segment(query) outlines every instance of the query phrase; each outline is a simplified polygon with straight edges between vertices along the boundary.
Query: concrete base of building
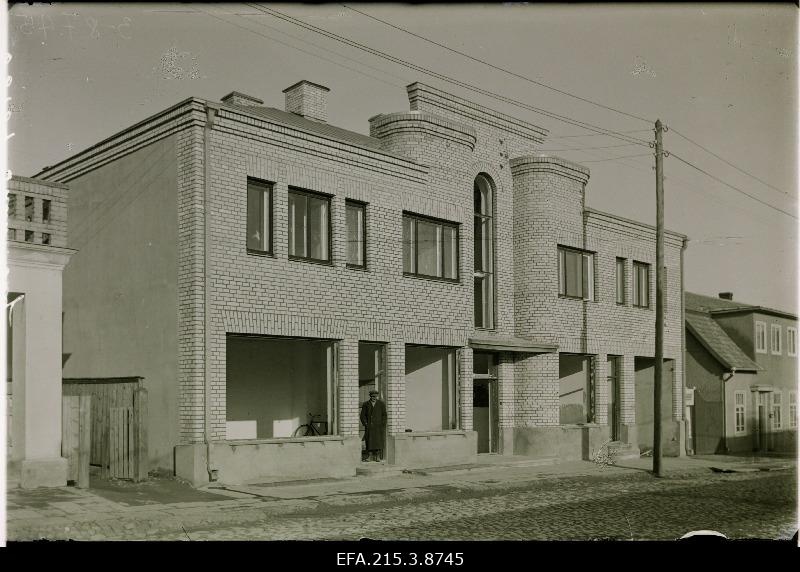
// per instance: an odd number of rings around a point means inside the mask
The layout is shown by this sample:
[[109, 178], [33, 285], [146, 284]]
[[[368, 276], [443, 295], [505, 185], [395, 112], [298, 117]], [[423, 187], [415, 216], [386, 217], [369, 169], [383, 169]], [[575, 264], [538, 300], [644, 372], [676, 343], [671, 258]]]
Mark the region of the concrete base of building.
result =
[[[360, 442], [358, 437], [344, 437], [326, 436], [310, 438], [215, 442], [211, 444], [211, 468], [215, 481], [227, 484], [243, 484], [278, 478], [286, 480], [296, 479], [305, 480], [320, 478], [338, 478], [354, 476], [356, 467], [360, 462]], [[207, 461], [207, 448], [205, 444], [179, 445], [175, 450], [176, 476], [186, 480], [195, 486], [200, 486], [210, 482]]]
[[387, 440], [387, 460], [390, 464], [402, 466], [406, 468], [419, 468], [473, 463], [477, 462], [477, 431], [443, 431], [435, 432], [401, 433], [389, 436]]
[[34, 459], [22, 460], [20, 465], [19, 480], [19, 486], [25, 489], [31, 489], [43, 487], [62, 487], [67, 485], [68, 467], [68, 462], [66, 458], [56, 457], [58, 458]]
[[[513, 435], [513, 450], [515, 455], [521, 455], [537, 457], [557, 457], [560, 461], [581, 460], [591, 460], [604, 442], [610, 439], [610, 427], [603, 425], [565, 425], [545, 427], [517, 427], [510, 430]], [[506, 429], [504, 433], [510, 431]]]

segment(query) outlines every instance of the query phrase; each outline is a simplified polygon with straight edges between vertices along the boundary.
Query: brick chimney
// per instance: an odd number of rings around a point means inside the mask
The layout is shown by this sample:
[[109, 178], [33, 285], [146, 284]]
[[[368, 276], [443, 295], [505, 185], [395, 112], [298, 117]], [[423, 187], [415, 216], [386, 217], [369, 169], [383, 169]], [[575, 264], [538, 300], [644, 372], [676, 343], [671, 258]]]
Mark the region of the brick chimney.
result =
[[327, 123], [327, 94], [330, 90], [327, 87], [304, 80], [303, 80], [283, 90], [285, 94], [285, 107], [286, 111], [296, 114], [311, 120], [320, 122]]
[[720, 299], [729, 300], [733, 301], [733, 293], [731, 292], [721, 292], [717, 295]]
[[233, 91], [220, 99], [222, 102], [228, 104], [240, 106], [258, 106], [263, 105], [263, 101], [255, 97], [235, 91]]

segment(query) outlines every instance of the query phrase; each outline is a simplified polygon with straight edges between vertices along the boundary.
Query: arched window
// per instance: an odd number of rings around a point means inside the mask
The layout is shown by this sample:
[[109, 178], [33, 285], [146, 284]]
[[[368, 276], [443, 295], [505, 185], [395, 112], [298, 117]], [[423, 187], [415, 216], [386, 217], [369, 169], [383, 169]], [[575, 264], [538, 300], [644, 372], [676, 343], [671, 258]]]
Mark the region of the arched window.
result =
[[474, 311], [476, 328], [489, 329], [494, 329], [494, 276], [493, 269], [494, 257], [493, 234], [493, 188], [489, 178], [484, 175], [477, 175], [474, 184]]

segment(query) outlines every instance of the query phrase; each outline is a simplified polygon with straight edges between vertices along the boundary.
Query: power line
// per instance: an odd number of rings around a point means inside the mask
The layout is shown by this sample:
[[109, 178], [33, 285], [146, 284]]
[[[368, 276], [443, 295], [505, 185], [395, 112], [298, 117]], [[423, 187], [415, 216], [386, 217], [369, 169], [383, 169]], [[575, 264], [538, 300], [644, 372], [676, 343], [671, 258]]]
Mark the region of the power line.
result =
[[652, 121], [642, 117], [608, 106], [551, 86], [543, 82], [537, 81], [522, 75], [480, 59], [415, 33], [409, 30], [386, 21], [349, 6], [342, 4], [342, 6], [373, 20], [380, 22], [386, 25], [449, 51], [508, 74], [523, 80], [559, 93], [616, 113], [652, 124]]
[[633, 158], [637, 157], [652, 156], [652, 153], [644, 153], [642, 154], [637, 154], [618, 157], [614, 157], [606, 158], [602, 159], [592, 160], [579, 161], [579, 163], [590, 163], [599, 162], [612, 161], [622, 159]]
[[670, 127], [670, 130], [689, 142], [695, 145], [736, 170], [760, 182], [770, 188], [787, 196], [790, 194], [776, 187], [756, 176], [740, 168], [712, 151], [706, 147], [684, 135], [674, 128]]
[[649, 142], [633, 137], [628, 136], [616, 131], [604, 128], [582, 121], [574, 119], [523, 103], [519, 101], [453, 78], [401, 59], [300, 20], [273, 9], [247, 3], [245, 5], [257, 10], [321, 35], [403, 66], [477, 93], [490, 97], [581, 128], [614, 137], [626, 142], [649, 146]]
[[598, 149], [605, 149], [627, 147], [631, 146], [635, 146], [636, 144], [627, 143], [629, 144], [621, 144], [605, 146], [580, 147], [576, 148], [552, 149], [539, 149], [538, 152], [550, 152], [573, 151], [578, 151]]
[[669, 156], [673, 157], [680, 161], [722, 184], [766, 206], [793, 218], [798, 220], [798, 217], [788, 211], [782, 209], [764, 201], [738, 188], [711, 174], [690, 162], [670, 152]]
[[[576, 134], [560, 135], [548, 134], [548, 139], [576, 138], [605, 136], [605, 134], [596, 134], [586, 134], [574, 135]], [[627, 134], [633, 133], [652, 132], [654, 129], [640, 129], [638, 130], [618, 131], [618, 133]]]

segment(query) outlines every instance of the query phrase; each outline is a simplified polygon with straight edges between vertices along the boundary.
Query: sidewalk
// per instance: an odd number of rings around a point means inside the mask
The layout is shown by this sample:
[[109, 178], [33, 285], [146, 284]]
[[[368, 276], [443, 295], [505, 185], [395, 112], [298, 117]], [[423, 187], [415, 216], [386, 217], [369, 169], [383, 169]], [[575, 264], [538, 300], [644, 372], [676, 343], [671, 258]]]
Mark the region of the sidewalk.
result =
[[[603, 477], [651, 472], [652, 458], [629, 459], [612, 466], [601, 466], [589, 461], [561, 462], [517, 456], [505, 457], [496, 455], [479, 457], [479, 463], [417, 470], [403, 473], [388, 472], [385, 476], [370, 477], [358, 476], [345, 479], [263, 483], [237, 486], [212, 483], [198, 490], [173, 479], [156, 478], [142, 483], [93, 480], [91, 489], [85, 490], [70, 487], [30, 490], [9, 489], [7, 501], [7, 532], [9, 540], [54, 539], [103, 540], [112, 539], [148, 539], [164, 534], [203, 528], [256, 524], [274, 516], [346, 507], [356, 508], [374, 504], [424, 501], [462, 490], [489, 492], [524, 487], [537, 480], [564, 477]], [[663, 464], [665, 476], [671, 478], [724, 471], [790, 470], [796, 466], [795, 459], [757, 458], [746, 459], [721, 456], [665, 458]]]

